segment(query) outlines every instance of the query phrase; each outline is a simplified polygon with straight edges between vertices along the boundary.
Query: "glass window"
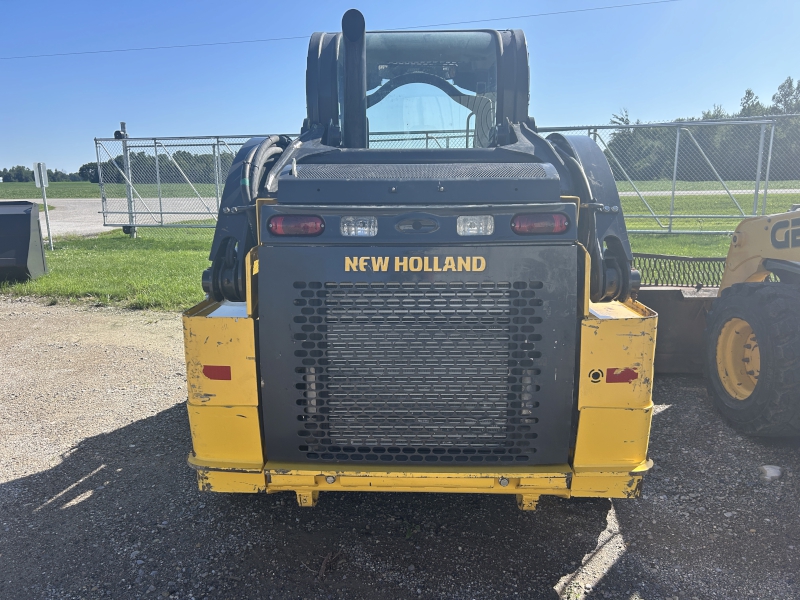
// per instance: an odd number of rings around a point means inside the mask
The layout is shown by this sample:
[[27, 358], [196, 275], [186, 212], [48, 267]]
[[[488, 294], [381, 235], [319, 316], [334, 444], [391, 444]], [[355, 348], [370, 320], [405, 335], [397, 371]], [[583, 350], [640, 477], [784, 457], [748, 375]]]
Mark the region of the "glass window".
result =
[[464, 32], [390, 32], [366, 33], [367, 84], [367, 114], [370, 132], [370, 148], [404, 147], [409, 148], [443, 148], [488, 147], [494, 142], [496, 120], [498, 41], [493, 33], [482, 31]]

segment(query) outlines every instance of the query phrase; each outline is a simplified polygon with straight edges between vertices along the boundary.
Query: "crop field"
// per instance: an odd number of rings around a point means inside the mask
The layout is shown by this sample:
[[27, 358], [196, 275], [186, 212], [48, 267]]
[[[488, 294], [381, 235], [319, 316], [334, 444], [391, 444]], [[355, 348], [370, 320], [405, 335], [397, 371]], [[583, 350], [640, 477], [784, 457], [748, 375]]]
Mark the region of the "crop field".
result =
[[[46, 191], [48, 198], [100, 198], [99, 185], [93, 183], [80, 181], [82, 182], [51, 182]], [[27, 182], [23, 183], [15, 182], [5, 182], [0, 184], [0, 199], [26, 199], [31, 200], [41, 199], [41, 190], [37, 188], [33, 182]]]

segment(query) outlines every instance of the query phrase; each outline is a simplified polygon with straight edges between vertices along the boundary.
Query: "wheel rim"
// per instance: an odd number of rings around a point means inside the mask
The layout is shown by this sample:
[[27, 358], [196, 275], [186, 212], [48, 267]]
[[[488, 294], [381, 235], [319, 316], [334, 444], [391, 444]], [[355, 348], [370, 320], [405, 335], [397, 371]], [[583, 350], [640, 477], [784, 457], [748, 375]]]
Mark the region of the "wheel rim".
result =
[[760, 373], [760, 352], [757, 339], [750, 325], [744, 319], [734, 318], [726, 322], [723, 326], [717, 341], [716, 352], [717, 371], [721, 383], [729, 395], [736, 400], [743, 401], [750, 397], [756, 386]]

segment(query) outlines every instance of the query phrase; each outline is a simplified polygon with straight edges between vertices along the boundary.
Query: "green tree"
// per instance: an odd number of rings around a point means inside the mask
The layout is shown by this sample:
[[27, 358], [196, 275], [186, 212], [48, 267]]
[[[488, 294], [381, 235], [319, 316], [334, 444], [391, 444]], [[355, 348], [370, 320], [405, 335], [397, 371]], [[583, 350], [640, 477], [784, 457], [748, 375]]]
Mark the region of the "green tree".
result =
[[779, 114], [791, 114], [800, 111], [800, 80], [796, 86], [790, 76], [785, 81], [779, 85], [777, 92], [772, 96], [774, 113]]
[[92, 183], [99, 183], [99, 179], [97, 167], [97, 162], [91, 162], [90, 163], [86, 163], [79, 168], [78, 173], [79, 178], [84, 181], [88, 181]]
[[740, 102], [740, 112], [734, 116], [743, 117], [748, 117], [763, 116], [768, 113], [768, 108], [760, 101], [759, 97], [755, 94], [751, 88], [748, 88], [745, 92]]

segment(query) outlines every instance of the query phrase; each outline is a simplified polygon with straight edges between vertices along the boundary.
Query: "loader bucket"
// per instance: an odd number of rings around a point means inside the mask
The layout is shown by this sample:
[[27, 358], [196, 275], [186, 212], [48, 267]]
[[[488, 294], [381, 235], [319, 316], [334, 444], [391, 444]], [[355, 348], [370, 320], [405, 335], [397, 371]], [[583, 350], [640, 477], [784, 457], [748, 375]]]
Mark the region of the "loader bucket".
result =
[[656, 374], [668, 373], [702, 374], [704, 365], [704, 334], [706, 323], [706, 315], [717, 295], [725, 264], [725, 258], [698, 258], [634, 253], [633, 266], [640, 271], [642, 286], [637, 297], [639, 301], [659, 314], [654, 370]]
[[22, 281], [35, 278], [47, 272], [43, 241], [41, 231], [38, 207], [36, 203], [25, 201], [0, 202], [0, 281]]

